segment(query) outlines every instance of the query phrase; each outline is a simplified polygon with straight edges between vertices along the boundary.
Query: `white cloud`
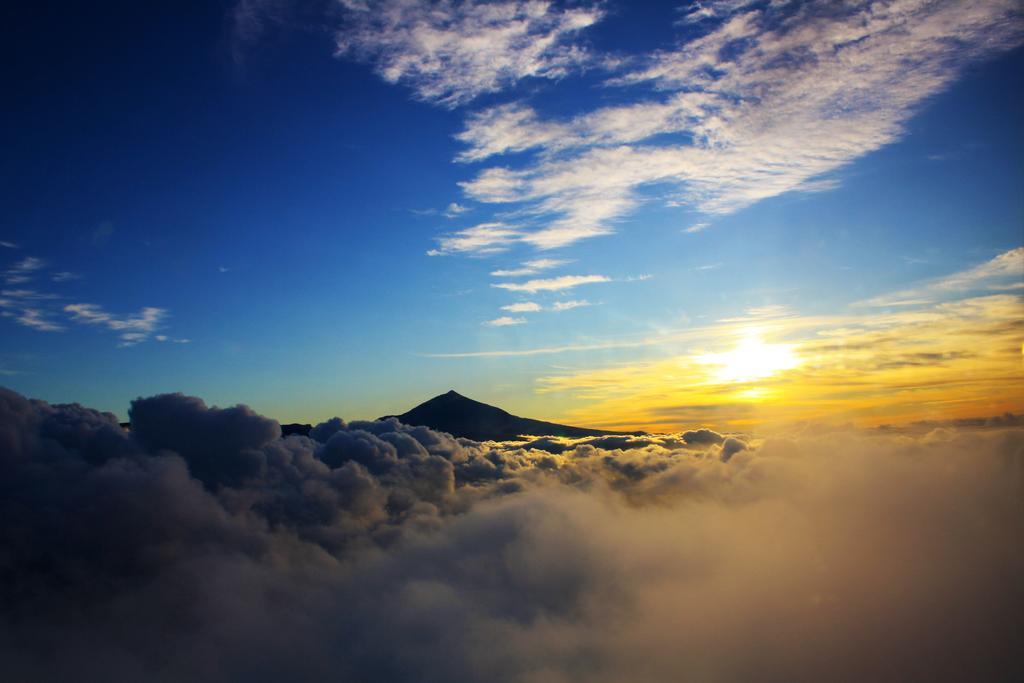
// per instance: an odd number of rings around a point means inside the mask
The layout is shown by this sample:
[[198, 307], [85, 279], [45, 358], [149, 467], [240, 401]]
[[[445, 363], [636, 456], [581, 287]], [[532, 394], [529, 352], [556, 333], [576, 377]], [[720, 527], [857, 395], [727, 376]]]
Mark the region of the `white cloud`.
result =
[[502, 316], [500, 317], [483, 323], [484, 325], [494, 327], [512, 326], [526, 323], [526, 318], [515, 318], [508, 316]]
[[590, 306], [594, 304], [586, 300], [569, 300], [567, 301], [563, 301], [555, 302], [552, 306], [553, 311], [559, 312], [576, 308]]
[[448, 205], [443, 213], [444, 216], [448, 218], [454, 218], [469, 211], [470, 209], [457, 203], [453, 202]]
[[502, 269], [493, 271], [489, 274], [496, 277], [517, 277], [535, 274], [541, 271], [550, 269], [567, 264], [571, 261], [559, 259], [542, 258], [523, 262], [519, 268], [511, 269]]
[[51, 320], [51, 313], [37, 306], [44, 306], [46, 302], [58, 298], [56, 295], [29, 289], [5, 289], [0, 291], [0, 316], [14, 320], [18, 324], [40, 331], [63, 331], [63, 326]]
[[514, 313], [537, 312], [541, 310], [540, 305], [534, 302], [520, 302], [500, 307], [503, 310]]
[[1002, 253], [986, 262], [959, 272], [925, 283], [919, 287], [871, 298], [854, 304], [856, 306], [885, 307], [918, 305], [932, 302], [954, 293], [983, 289], [994, 290], [1011, 290], [1019, 288], [1024, 278], [1024, 247], [1018, 247]]
[[168, 313], [165, 309], [153, 307], [143, 307], [139, 313], [132, 316], [117, 317], [95, 304], [70, 304], [64, 307], [64, 311], [70, 314], [74, 322], [90, 325], [100, 325], [118, 333], [121, 340], [121, 346], [130, 346], [147, 340], [158, 327]]
[[683, 231], [688, 234], [694, 234], [702, 231], [706, 229], [710, 226], [710, 222], [698, 222], [690, 226]]
[[601, 19], [602, 11], [594, 6], [560, 9], [545, 1], [506, 1], [483, 3], [454, 0], [390, 0], [372, 5], [346, 2], [346, 24], [336, 35], [337, 55], [351, 55], [373, 62], [379, 75], [389, 83], [403, 83], [412, 88], [421, 99], [450, 107], [465, 103], [484, 93], [496, 92], [526, 77], [559, 78], [584, 61], [587, 55], [581, 48], [568, 44], [569, 39]]
[[[472, 116], [458, 138], [469, 146], [457, 160], [480, 161], [494, 155], [537, 149], [538, 157], [521, 169], [487, 168], [462, 186], [478, 202], [526, 202], [526, 213], [548, 220], [546, 227], [525, 234], [522, 240], [539, 248], [553, 248], [612, 232], [614, 222], [637, 208], [639, 187], [662, 182], [675, 188], [669, 202], [688, 205], [708, 214], [730, 213], [761, 200], [791, 191], [816, 192], [833, 189], [839, 182], [830, 175], [857, 158], [901, 138], [905, 123], [927, 98], [947, 87], [965, 65], [1018, 46], [1024, 35], [1017, 0], [978, 2], [860, 2], [830, 5], [778, 2], [747, 11], [745, 2], [705, 4], [699, 18], [729, 16], [705, 34], [672, 50], [652, 53], [643, 65], [610, 82], [614, 86], [650, 85], [664, 94], [629, 104], [602, 108], [565, 120], [545, 120], [524, 104], [503, 105]], [[651, 138], [669, 133], [687, 137], [684, 143]]]
[[[66, 313], [73, 322], [90, 325], [99, 325], [118, 333], [121, 346], [130, 346], [149, 339], [169, 313], [164, 308], [144, 307], [137, 314], [119, 317], [105, 311], [100, 305], [79, 303], [61, 306], [59, 301], [62, 297], [55, 293], [20, 287], [0, 290], [0, 315], [13, 320], [19, 324], [41, 331], [63, 331], [65, 327], [52, 319], [56, 316]], [[0, 274], [8, 284], [19, 284], [30, 281], [47, 265], [44, 260], [34, 257], [26, 257]], [[50, 275], [49, 280], [59, 283], [80, 279], [81, 275], [72, 271], [60, 271]], [[176, 343], [190, 343], [188, 339], [163, 338]]]
[[7, 241], [0, 240], [0, 247], [14, 249], [18, 248], [17, 244]]
[[82, 275], [69, 271], [63, 271], [52, 274], [51, 278], [52, 281], [58, 283], [72, 281], [81, 279]]
[[37, 272], [45, 267], [46, 263], [41, 259], [33, 257], [26, 257], [16, 263], [3, 272], [3, 278], [7, 284], [21, 284], [31, 281]]
[[482, 255], [504, 251], [513, 243], [519, 240], [522, 236], [522, 232], [503, 223], [497, 222], [483, 223], [436, 239], [440, 247], [428, 251], [428, 255], [435, 256], [456, 253], [462, 253], [474, 255]]
[[0, 291], [0, 295], [6, 298], [14, 299], [22, 301], [39, 301], [57, 299], [58, 295], [29, 289], [5, 289]]
[[37, 309], [27, 308], [22, 310], [21, 315], [14, 315], [14, 320], [18, 323], [36, 330], [49, 332], [56, 331], [64, 331], [64, 327], [48, 319], [48, 314], [44, 311]]
[[580, 285], [594, 283], [609, 282], [611, 278], [601, 275], [567, 275], [548, 279], [535, 279], [522, 283], [493, 283], [492, 287], [521, 292], [534, 293], [541, 291], [560, 291], [576, 287]]

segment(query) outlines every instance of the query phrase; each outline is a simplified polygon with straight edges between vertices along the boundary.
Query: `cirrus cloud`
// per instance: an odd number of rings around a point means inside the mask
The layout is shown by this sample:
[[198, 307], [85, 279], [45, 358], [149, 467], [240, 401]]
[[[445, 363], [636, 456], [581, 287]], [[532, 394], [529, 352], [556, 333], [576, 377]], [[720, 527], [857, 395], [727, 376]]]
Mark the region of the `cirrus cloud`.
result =
[[601, 275], [567, 275], [552, 278], [534, 279], [520, 283], [505, 282], [501, 283], [493, 283], [492, 287], [508, 290], [508, 291], [534, 293], [542, 291], [562, 291], [586, 284], [610, 282], [611, 278]]
[[562, 9], [550, 2], [511, 0], [483, 3], [460, 0], [439, 0], [389, 1], [371, 4], [345, 2], [345, 24], [337, 35], [337, 53], [371, 61], [379, 75], [386, 81], [409, 85], [420, 99], [451, 107], [467, 103], [482, 94], [497, 91], [528, 77], [553, 79], [564, 76], [586, 60], [586, 52], [568, 40], [601, 19], [603, 12], [595, 7], [580, 6]]

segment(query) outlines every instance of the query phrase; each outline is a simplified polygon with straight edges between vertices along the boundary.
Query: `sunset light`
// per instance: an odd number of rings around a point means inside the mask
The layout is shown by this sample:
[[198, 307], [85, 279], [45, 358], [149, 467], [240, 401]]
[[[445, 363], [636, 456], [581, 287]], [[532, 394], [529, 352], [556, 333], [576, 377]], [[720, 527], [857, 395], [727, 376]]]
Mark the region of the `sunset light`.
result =
[[715, 367], [712, 377], [721, 382], [744, 382], [769, 377], [782, 371], [797, 367], [799, 361], [793, 345], [777, 343], [771, 344], [763, 342], [759, 331], [754, 327], [746, 331], [733, 350], [715, 354], [706, 354], [698, 357], [698, 362]]

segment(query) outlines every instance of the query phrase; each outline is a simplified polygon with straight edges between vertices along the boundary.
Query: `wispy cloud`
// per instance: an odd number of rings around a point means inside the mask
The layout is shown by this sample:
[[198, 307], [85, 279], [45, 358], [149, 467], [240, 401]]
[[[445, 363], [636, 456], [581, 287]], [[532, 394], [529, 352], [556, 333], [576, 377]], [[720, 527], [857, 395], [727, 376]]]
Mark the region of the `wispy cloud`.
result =
[[491, 222], [478, 225], [438, 238], [438, 248], [429, 250], [427, 255], [434, 256], [459, 253], [473, 255], [483, 255], [501, 252], [506, 250], [522, 237], [522, 232], [503, 223], [497, 222]]
[[544, 258], [523, 262], [520, 267], [512, 269], [504, 269], [492, 271], [490, 274], [496, 277], [517, 277], [531, 275], [546, 270], [570, 263], [568, 260]]
[[581, 307], [593, 306], [593, 304], [586, 300], [569, 300], [567, 301], [563, 301], [555, 302], [552, 306], [552, 310], [558, 312], [569, 310]]
[[533, 293], [541, 291], [560, 291], [573, 288], [585, 284], [611, 282], [610, 278], [602, 275], [568, 275], [545, 279], [535, 279], [520, 283], [493, 283], [492, 287], [504, 289], [511, 291]]
[[47, 302], [57, 299], [57, 295], [30, 289], [6, 289], [0, 290], [0, 316], [13, 320], [19, 324], [39, 331], [50, 332], [62, 331], [64, 327], [52, 319], [52, 313], [39, 306], [46, 306]]
[[373, 4], [347, 0], [342, 3], [345, 8], [345, 24], [336, 37], [337, 53], [371, 61], [382, 78], [391, 83], [402, 83], [412, 88], [420, 99], [451, 107], [463, 104], [484, 93], [495, 92], [527, 77], [556, 78], [563, 76], [586, 59], [586, 52], [568, 42], [569, 38], [601, 19], [602, 11], [595, 7], [577, 7], [561, 9], [545, 1], [528, 2], [513, 0], [485, 3], [462, 0], [388, 0]]
[[100, 305], [80, 303], [65, 305], [64, 310], [71, 315], [71, 320], [82, 324], [103, 326], [118, 333], [121, 341], [121, 346], [131, 346], [147, 340], [160, 325], [163, 320], [167, 315], [166, 309], [154, 307], [143, 307], [138, 314], [121, 317], [116, 316], [106, 311]]
[[[25, 287], [0, 288], [0, 316], [35, 330], [49, 332], [62, 331], [67, 328], [56, 318], [68, 318], [72, 321], [81, 324], [101, 326], [118, 333], [119, 346], [131, 346], [150, 339], [168, 315], [166, 308], [144, 307], [135, 315], [117, 316], [108, 312], [97, 304], [79, 303], [62, 305], [62, 296], [56, 293]], [[26, 257], [0, 273], [7, 284], [24, 284], [41, 275], [47, 266], [46, 260], [34, 257]], [[81, 275], [71, 271], [59, 271], [48, 275], [45, 279], [55, 283], [64, 283], [81, 279]], [[157, 340], [179, 343], [190, 343], [189, 339], [173, 338], [158, 334]]]
[[444, 216], [448, 218], [455, 218], [471, 210], [467, 207], [454, 202], [453, 202], [448, 205], [443, 213]]
[[[1021, 321], [1024, 317], [1024, 295], [1018, 293], [1021, 275], [1018, 269], [1023, 247], [1006, 252], [980, 265], [935, 280], [922, 291], [929, 296], [937, 292], [946, 292], [946, 296], [935, 296], [929, 301], [923, 294], [914, 307], [894, 312], [866, 310], [866, 302], [851, 302], [848, 312], [827, 316], [802, 315], [785, 305], [771, 304], [747, 309], [740, 315], [722, 317], [710, 325], [658, 330], [656, 334], [634, 334], [612, 339], [580, 341], [541, 347], [427, 354], [423, 355], [438, 358], [473, 358], [534, 356], [651, 347], [660, 347], [671, 350], [723, 339], [733, 339], [752, 328], [776, 336], [819, 337], [844, 352], [862, 352], [865, 363], [872, 359], [870, 343], [853, 348], [854, 332], [870, 330], [877, 334], [877, 344], [888, 343], [887, 332], [897, 328], [916, 331], [906, 335], [901, 343], [908, 348], [915, 345], [956, 346], [950, 353], [966, 353], [976, 346], [979, 355], [997, 353], [1002, 359], [1009, 349], [1019, 366]], [[995, 351], [981, 349], [986, 338], [1000, 343]], [[1004, 283], [996, 295], [990, 292], [993, 281]], [[960, 321], [943, 331], [943, 321]], [[992, 326], [987, 332], [978, 325], [984, 321]], [[902, 300], [899, 295], [876, 298]], [[955, 334], [965, 338], [953, 343]]]
[[42, 310], [33, 308], [23, 308], [19, 314], [15, 314], [11, 317], [19, 324], [39, 331], [50, 332], [64, 331], [64, 327], [50, 318], [48, 313]]
[[36, 301], [51, 300], [60, 298], [55, 294], [29, 289], [4, 289], [0, 291], [0, 297], [22, 301]]
[[78, 273], [67, 271], [62, 271], [55, 273], [51, 276], [51, 280], [56, 283], [62, 283], [81, 279], [82, 276]]
[[0, 240], [0, 247], [4, 248], [17, 249], [18, 245], [12, 242]]
[[521, 302], [503, 306], [500, 308], [502, 310], [514, 313], [537, 312], [541, 310], [541, 308], [539, 304], [535, 302]]
[[[676, 187], [670, 200], [710, 214], [727, 214], [766, 198], [793, 191], [824, 191], [837, 187], [838, 179], [826, 176], [859, 157], [901, 138], [905, 123], [924, 100], [948, 86], [965, 65], [1016, 47], [1024, 37], [1018, 1], [1001, 0], [979, 3], [943, 2], [861, 2], [835, 4], [779, 2], [765, 4], [715, 3], [693, 17], [718, 22], [702, 36], [647, 57], [644, 63], [609, 82], [615, 86], [653, 86], [662, 96], [590, 111], [566, 120], [546, 120], [525, 104], [507, 104], [474, 114], [458, 137], [468, 146], [457, 159], [478, 162], [503, 153], [538, 150], [539, 156], [525, 168], [487, 168], [462, 186], [477, 201], [493, 203], [526, 202], [534, 215], [546, 217], [546, 226], [522, 236], [524, 241], [540, 248], [552, 248], [612, 232], [614, 221], [637, 208], [639, 187], [660, 183]], [[687, 136], [688, 143], [665, 142], [664, 134]], [[706, 228], [698, 222], [690, 231]]]
[[610, 340], [606, 341], [585, 343], [568, 343], [559, 345], [521, 349], [511, 349], [459, 352], [435, 353], [423, 353], [422, 357], [443, 359], [519, 357], [528, 357], [542, 355], [552, 355], [566, 353], [576, 353], [656, 346], [671, 340], [665, 337], [649, 337], [638, 339]]
[[499, 327], [520, 325], [526, 323], [526, 319], [522, 317], [516, 318], [509, 316], [501, 316], [501, 317], [491, 320], [485, 322], [484, 325], [492, 327]]
[[11, 266], [3, 272], [3, 278], [7, 284], [22, 284], [31, 281], [41, 269], [45, 267], [46, 263], [41, 259], [34, 257], [26, 257]]
[[986, 262], [959, 272], [923, 283], [921, 286], [856, 302], [856, 306], [877, 307], [893, 307], [918, 305], [935, 301], [954, 294], [974, 290], [1014, 290], [1024, 281], [1024, 247], [1019, 247], [1002, 253]]

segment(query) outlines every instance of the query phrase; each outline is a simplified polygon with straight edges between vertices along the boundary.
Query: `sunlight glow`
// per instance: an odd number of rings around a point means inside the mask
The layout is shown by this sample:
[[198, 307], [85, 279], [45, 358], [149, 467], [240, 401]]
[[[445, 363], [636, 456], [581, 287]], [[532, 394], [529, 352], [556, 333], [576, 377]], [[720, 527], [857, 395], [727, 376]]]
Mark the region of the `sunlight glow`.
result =
[[699, 357], [698, 362], [718, 367], [713, 376], [720, 382], [742, 382], [765, 378], [784, 370], [794, 368], [800, 363], [794, 351], [794, 344], [770, 344], [763, 341], [757, 328], [749, 328], [735, 348], [730, 351], [714, 354], [706, 354]]

